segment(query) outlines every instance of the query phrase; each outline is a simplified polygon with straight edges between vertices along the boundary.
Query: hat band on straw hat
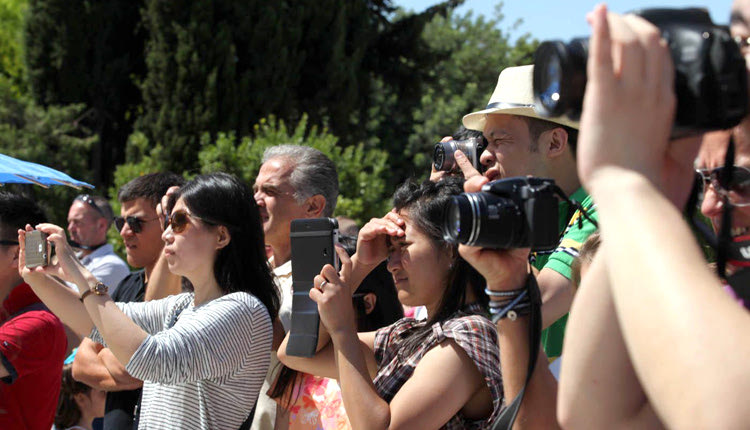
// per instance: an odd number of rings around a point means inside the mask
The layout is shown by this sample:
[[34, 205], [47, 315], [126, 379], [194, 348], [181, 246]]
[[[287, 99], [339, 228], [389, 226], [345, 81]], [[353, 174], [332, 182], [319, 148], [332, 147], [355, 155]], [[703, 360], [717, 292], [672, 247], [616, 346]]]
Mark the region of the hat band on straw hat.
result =
[[524, 108], [534, 108], [533, 104], [510, 103], [504, 102], [495, 102], [487, 105], [485, 109], [494, 109], [496, 108], [501, 109]]

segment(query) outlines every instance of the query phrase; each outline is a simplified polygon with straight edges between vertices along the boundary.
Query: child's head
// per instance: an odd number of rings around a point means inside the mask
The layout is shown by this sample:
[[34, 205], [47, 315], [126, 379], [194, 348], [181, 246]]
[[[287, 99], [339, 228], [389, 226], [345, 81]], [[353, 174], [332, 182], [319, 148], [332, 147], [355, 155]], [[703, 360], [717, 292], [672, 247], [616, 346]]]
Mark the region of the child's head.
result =
[[585, 275], [601, 243], [599, 232], [597, 231], [592, 233], [580, 248], [579, 255], [573, 262], [571, 266], [571, 274], [573, 285], [577, 289], [580, 284], [581, 280]]
[[63, 367], [61, 388], [54, 423], [55, 427], [60, 428], [68, 428], [79, 424], [81, 419], [92, 420], [97, 417], [102, 417], [104, 414], [106, 395], [106, 391], [95, 389], [81, 382], [75, 380], [72, 375], [72, 364], [65, 364]]

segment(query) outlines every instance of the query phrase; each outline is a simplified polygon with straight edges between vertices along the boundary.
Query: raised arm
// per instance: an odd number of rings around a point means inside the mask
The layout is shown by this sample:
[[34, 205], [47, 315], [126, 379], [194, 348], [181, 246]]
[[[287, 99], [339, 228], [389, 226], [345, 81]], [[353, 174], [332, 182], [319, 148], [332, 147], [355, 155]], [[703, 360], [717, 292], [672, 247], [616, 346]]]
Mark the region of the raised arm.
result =
[[[649, 401], [666, 426], [676, 428], [744, 428], [750, 420], [750, 410], [743, 404], [750, 391], [750, 370], [745, 359], [750, 355], [750, 344], [736, 340], [746, 338], [750, 325], [750, 314], [722, 291], [720, 281], [711, 274], [689, 230], [675, 204], [681, 205], [693, 178], [692, 162], [697, 152], [697, 142], [668, 142], [675, 105], [673, 80], [674, 72], [665, 42], [659, 38], [658, 30], [640, 18], [607, 16], [605, 7], [598, 7], [591, 16], [593, 31], [590, 48], [589, 70], [578, 152], [579, 174], [599, 205], [603, 250], [614, 307], [628, 354]], [[647, 246], [642, 246], [644, 237], [651, 238]], [[644, 305], [653, 310], [645, 316]], [[638, 208], [637, 217], [631, 212], [634, 207]], [[685, 389], [685, 381], [689, 381], [691, 389]]]

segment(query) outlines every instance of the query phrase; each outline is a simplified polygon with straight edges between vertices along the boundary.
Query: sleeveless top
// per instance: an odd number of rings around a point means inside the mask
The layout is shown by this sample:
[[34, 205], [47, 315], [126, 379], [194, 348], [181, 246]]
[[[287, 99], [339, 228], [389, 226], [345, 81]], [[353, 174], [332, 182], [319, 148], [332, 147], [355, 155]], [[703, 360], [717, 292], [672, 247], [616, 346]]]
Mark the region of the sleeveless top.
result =
[[433, 347], [449, 338], [455, 341], [475, 364], [490, 390], [493, 401], [493, 411], [487, 419], [473, 421], [463, 416], [460, 412], [452, 417], [442, 428], [447, 429], [480, 429], [489, 428], [498, 415], [503, 403], [503, 390], [500, 370], [499, 351], [496, 328], [487, 318], [477, 315], [469, 315], [459, 312], [448, 320], [432, 325], [432, 331], [416, 351], [407, 357], [402, 350], [404, 342], [414, 330], [425, 326], [426, 321], [418, 321], [412, 318], [404, 318], [389, 326], [377, 331], [374, 343], [375, 357], [379, 370], [373, 382], [379, 395], [389, 403], [401, 387], [411, 376], [422, 357]]

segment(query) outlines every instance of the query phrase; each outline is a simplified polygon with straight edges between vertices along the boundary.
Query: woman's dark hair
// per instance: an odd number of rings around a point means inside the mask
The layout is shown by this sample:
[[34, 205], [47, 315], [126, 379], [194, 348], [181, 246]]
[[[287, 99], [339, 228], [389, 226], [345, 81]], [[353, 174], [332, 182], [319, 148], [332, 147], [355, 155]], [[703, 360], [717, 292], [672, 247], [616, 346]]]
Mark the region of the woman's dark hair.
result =
[[463, 191], [463, 179], [456, 177], [446, 177], [437, 182], [425, 181], [420, 184], [410, 181], [403, 184], [394, 193], [393, 202], [396, 210], [408, 212], [410, 221], [438, 247], [453, 255], [454, 260], [448, 275], [447, 284], [436, 313], [429, 316], [427, 323], [422, 327], [416, 330], [405, 340], [403, 349], [407, 355], [421, 344], [431, 331], [434, 323], [445, 321], [458, 312], [466, 310], [466, 287], [472, 288], [475, 297], [485, 309], [488, 303], [488, 298], [484, 292], [485, 280], [475, 269], [458, 254], [458, 246], [443, 240], [442, 228], [445, 208], [449, 203], [452, 196], [459, 194]]
[[210, 225], [223, 225], [229, 230], [231, 237], [229, 244], [219, 250], [214, 265], [214, 274], [221, 289], [225, 294], [241, 291], [250, 293], [257, 297], [266, 307], [272, 320], [278, 315], [280, 301], [266, 257], [261, 218], [250, 188], [235, 176], [224, 173], [213, 173], [198, 176], [186, 184], [170, 197], [168, 207], [170, 212], [178, 199], [182, 198], [188, 209], [204, 223]]
[[64, 364], [62, 374], [62, 380], [57, 409], [54, 419], [54, 424], [56, 428], [63, 429], [71, 427], [77, 424], [81, 418], [82, 413], [75, 399], [75, 395], [80, 393], [89, 394], [91, 390], [91, 387], [81, 382], [76, 381], [72, 375], [72, 364]]

